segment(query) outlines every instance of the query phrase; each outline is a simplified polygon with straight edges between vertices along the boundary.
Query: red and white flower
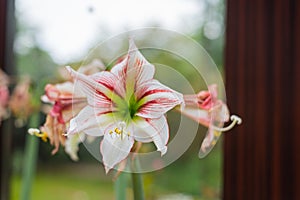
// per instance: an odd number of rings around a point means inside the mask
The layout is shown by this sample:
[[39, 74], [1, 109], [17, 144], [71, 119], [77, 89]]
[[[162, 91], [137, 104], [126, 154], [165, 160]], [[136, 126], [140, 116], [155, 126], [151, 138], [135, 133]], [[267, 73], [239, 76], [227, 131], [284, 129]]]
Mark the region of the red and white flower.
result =
[[[79, 113], [81, 109], [87, 105], [86, 96], [82, 93], [78, 92], [74, 93], [74, 84], [71, 80], [58, 84], [47, 84], [45, 87], [45, 94], [41, 98], [42, 101], [51, 105], [51, 108], [46, 111], [47, 114], [46, 121], [43, 126], [39, 129], [30, 129], [28, 132], [33, 135], [40, 137], [44, 141], [50, 140], [50, 144], [54, 146], [52, 154], [55, 154], [59, 149], [60, 145], [65, 146], [65, 152], [69, 155], [71, 159], [77, 161], [78, 159], [77, 153], [79, 149], [78, 145], [86, 138], [81, 132], [75, 135], [71, 135], [67, 137], [65, 135], [66, 130], [71, 119]], [[87, 75], [88, 75], [104, 70], [104, 66], [102, 62], [98, 60], [94, 60], [89, 64], [81, 67], [77, 70]], [[65, 74], [62, 69], [60, 72], [63, 75], [70, 75], [64, 68]], [[63, 77], [68, 79], [68, 76]]]
[[66, 129], [66, 125], [71, 119], [74, 115], [78, 114], [81, 109], [86, 105], [86, 100], [85, 96], [81, 94], [73, 95], [73, 83], [69, 82], [64, 82], [66, 83], [52, 85], [50, 84], [46, 85], [45, 90], [45, 95], [42, 96], [42, 101], [45, 103], [49, 103], [53, 105], [47, 116], [45, 124], [40, 129], [43, 134], [46, 134], [50, 141], [50, 144], [54, 146], [54, 151], [53, 149], [52, 154], [54, 154], [58, 151], [60, 144], [64, 145], [67, 138], [64, 135]]
[[206, 156], [212, 149], [221, 135], [222, 132], [229, 130], [236, 124], [240, 124], [241, 120], [238, 116], [234, 115], [230, 117], [233, 122], [229, 126], [225, 128], [221, 128], [225, 122], [229, 121], [229, 111], [227, 105], [221, 100], [217, 98], [217, 85], [211, 85], [208, 87], [208, 91], [201, 91], [197, 94], [191, 95], [184, 95], [184, 101], [186, 106], [181, 110], [182, 114], [183, 114], [201, 124], [208, 127], [208, 131], [201, 145], [199, 153], [199, 157], [202, 158]]
[[90, 76], [84, 75], [75, 71], [69, 67], [67, 67], [71, 75], [76, 81], [75, 83], [87, 97], [88, 105], [74, 118], [70, 122], [70, 127], [67, 134], [72, 134], [84, 131], [87, 135], [96, 136], [104, 136], [100, 146], [104, 165], [107, 172], [127, 157], [131, 150], [135, 141], [142, 142], [153, 142], [162, 155], [166, 153], [169, 135], [169, 131], [165, 113], [176, 106], [183, 103], [183, 96], [179, 93], [169, 88], [153, 78], [155, 70], [154, 66], [147, 61], [138, 50], [133, 42], [134, 41], [130, 41], [129, 50], [125, 59], [116, 65], [109, 71], [100, 72]]

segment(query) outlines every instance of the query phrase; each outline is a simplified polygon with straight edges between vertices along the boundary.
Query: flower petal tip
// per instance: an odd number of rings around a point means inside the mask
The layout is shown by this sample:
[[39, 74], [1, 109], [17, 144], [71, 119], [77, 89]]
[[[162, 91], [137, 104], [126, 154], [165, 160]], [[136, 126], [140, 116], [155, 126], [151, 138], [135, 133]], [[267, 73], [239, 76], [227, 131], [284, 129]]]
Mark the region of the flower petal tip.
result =
[[58, 152], [59, 148], [58, 146], [54, 148], [51, 153], [52, 156], [56, 154]]
[[106, 175], [107, 174], [108, 174], [111, 168], [107, 166], [104, 165]]
[[165, 155], [167, 152], [167, 146], [165, 146], [161, 149], [156, 150], [161, 152], [161, 156]]
[[132, 50], [136, 50], [137, 48], [134, 41], [132, 37], [130, 37], [129, 40], [129, 51]]
[[69, 66], [65, 66], [65, 67], [71, 76], [74, 77], [77, 73], [73, 68]]

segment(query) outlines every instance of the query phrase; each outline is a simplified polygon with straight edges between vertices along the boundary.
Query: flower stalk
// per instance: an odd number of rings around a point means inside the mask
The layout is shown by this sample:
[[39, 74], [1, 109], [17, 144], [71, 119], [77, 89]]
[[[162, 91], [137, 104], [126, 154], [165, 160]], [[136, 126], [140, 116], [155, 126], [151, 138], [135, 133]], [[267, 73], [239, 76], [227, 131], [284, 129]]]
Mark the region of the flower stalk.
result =
[[[31, 199], [30, 197], [31, 193], [31, 189], [33, 181], [35, 174], [37, 157], [38, 153], [38, 147], [39, 141], [37, 137], [32, 137], [31, 135], [27, 134], [26, 135], [26, 143], [25, 147], [24, 164], [23, 172], [22, 177], [23, 175], [22, 181], [21, 200], [26, 200]], [[29, 125], [30, 127], [34, 127], [38, 126], [39, 122], [39, 113], [35, 113], [31, 116]]]
[[131, 174], [132, 178], [132, 184], [133, 190], [134, 200], [142, 200], [146, 199], [144, 197], [144, 191], [143, 186], [142, 175], [139, 173], [133, 173]]
[[132, 175], [132, 186], [133, 190], [134, 200], [143, 200], [145, 199], [144, 195], [144, 191], [142, 175], [142, 174], [137, 172], [139, 171], [138, 169], [140, 168], [139, 161], [137, 158], [133, 158], [131, 166], [132, 170], [131, 177]]
[[116, 200], [126, 200], [126, 195], [127, 181], [127, 177], [125, 173], [121, 173], [117, 176], [119, 177], [116, 179], [114, 187], [115, 187], [115, 192]]

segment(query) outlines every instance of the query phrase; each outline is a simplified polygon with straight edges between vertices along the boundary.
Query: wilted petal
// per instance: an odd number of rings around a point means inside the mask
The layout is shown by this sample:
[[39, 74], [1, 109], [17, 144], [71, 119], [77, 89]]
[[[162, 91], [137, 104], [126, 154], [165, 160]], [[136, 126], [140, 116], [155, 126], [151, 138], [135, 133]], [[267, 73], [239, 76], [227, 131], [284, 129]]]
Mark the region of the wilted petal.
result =
[[223, 101], [219, 100], [215, 103], [215, 105], [211, 110], [212, 115], [212, 119], [217, 122], [221, 122], [221, 123], [229, 121], [230, 113], [229, 115], [229, 110], [227, 106]]
[[73, 134], [83, 132], [89, 135], [94, 136], [102, 136], [107, 125], [108, 124], [113, 120], [112, 113], [102, 113], [101, 109], [96, 109], [90, 106], [85, 106], [79, 113], [79, 114], [70, 121], [70, 126], [68, 131], [67, 134]]
[[224, 124], [225, 121], [226, 123], [229, 119], [229, 111], [226, 105], [220, 100], [218, 100], [213, 108], [212, 107], [209, 113], [208, 112], [209, 120], [208, 125], [203, 123], [202, 124], [208, 127], [208, 130], [206, 135], [201, 145], [199, 153], [199, 157], [202, 158], [206, 156], [213, 148], [216, 144], [222, 133], [221, 131], [217, 131], [215, 127], [220, 128], [222, 128]]
[[60, 123], [59, 123], [57, 119], [50, 115], [47, 115], [46, 121], [44, 125], [41, 127], [41, 131], [46, 134], [50, 141], [50, 144], [54, 146], [54, 149], [52, 150], [52, 154], [55, 154], [59, 149], [60, 144], [64, 145], [66, 137], [63, 135], [65, 131], [65, 125]]
[[208, 88], [210, 94], [212, 98], [212, 101], [216, 101], [218, 95], [217, 86], [216, 84], [211, 84], [213, 85], [209, 85]]
[[64, 106], [61, 112], [62, 112], [61, 114], [64, 122], [68, 122], [75, 116], [86, 106], [87, 106], [87, 102], [85, 101], [75, 101], [77, 100], [75, 99], [72, 100], [76, 100], [72, 102], [74, 103], [73, 104], [67, 105]]
[[54, 85], [50, 84], [47, 84], [45, 87], [45, 95], [46, 97], [43, 97], [45, 100], [47, 96], [48, 102], [49, 101], [55, 101], [59, 96], [59, 92]]
[[207, 127], [208, 127], [211, 120], [211, 116], [210, 116], [208, 111], [207, 110], [203, 110], [195, 108], [187, 107], [185, 107], [181, 109], [181, 113], [186, 116], [203, 125]]
[[106, 132], [100, 146], [100, 150], [102, 154], [103, 158], [103, 163], [105, 167], [106, 173], [117, 164], [119, 163], [127, 157], [134, 143], [134, 141], [132, 137], [124, 137], [126, 138], [118, 137], [114, 137], [107, 132]]
[[134, 136], [135, 140], [142, 142], [149, 142], [153, 141], [157, 148], [157, 150], [161, 152], [161, 156], [165, 154], [167, 150], [167, 146], [166, 145], [168, 141], [169, 137], [169, 129], [167, 121], [165, 116], [163, 114], [160, 118], [154, 119], [148, 119], [140, 118], [136, 120], [133, 122], [133, 126]]
[[188, 117], [189, 117], [199, 123], [207, 127], [214, 122], [218, 123], [221, 122], [221, 123], [225, 122], [229, 120], [229, 111], [226, 104], [221, 100], [217, 99], [218, 94], [217, 91], [217, 84], [213, 84], [208, 86], [209, 91], [203, 90], [205, 91], [201, 91], [197, 94], [193, 95], [184, 95], [185, 107], [181, 107], [181, 108], [180, 112]]
[[208, 129], [207, 133], [201, 145], [199, 153], [199, 157], [202, 158], [206, 156], [210, 152], [217, 142], [222, 132], [217, 128], [222, 128], [223, 124], [229, 120], [229, 111], [226, 104], [222, 101], [217, 99], [217, 89], [216, 85], [209, 85], [209, 91], [202, 91], [195, 95], [185, 95], [184, 98], [186, 102], [186, 107], [181, 108], [181, 113], [201, 124], [209, 128]]
[[161, 116], [171, 109], [180, 104], [183, 103], [183, 96], [179, 93], [165, 86], [156, 80], [150, 80], [152, 81], [148, 81], [137, 88], [136, 95], [136, 96], [139, 101], [140, 107], [136, 115], [141, 117], [148, 118], [157, 118]]
[[215, 130], [211, 127], [210, 126], [205, 137], [201, 145], [199, 153], [199, 157], [202, 158], [206, 156], [213, 148], [216, 144], [218, 140], [222, 133], [222, 132]]
[[199, 157], [202, 158], [206, 156], [212, 149], [216, 144], [218, 140], [222, 133], [214, 128], [215, 127], [221, 128], [224, 124], [225, 121], [226, 123], [229, 119], [229, 111], [226, 105], [222, 101], [218, 100], [216, 103], [215, 107], [211, 109], [209, 125], [208, 126], [208, 130], [206, 135], [202, 143], [200, 148]]

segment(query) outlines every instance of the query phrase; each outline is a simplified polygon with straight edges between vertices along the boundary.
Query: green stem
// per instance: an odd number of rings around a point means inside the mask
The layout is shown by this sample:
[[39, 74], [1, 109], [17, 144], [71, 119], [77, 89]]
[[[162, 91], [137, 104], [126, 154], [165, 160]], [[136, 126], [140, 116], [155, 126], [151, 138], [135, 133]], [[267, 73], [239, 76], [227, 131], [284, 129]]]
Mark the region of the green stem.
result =
[[115, 190], [116, 200], [126, 200], [126, 193], [127, 181], [127, 177], [125, 173], [120, 173], [120, 174], [115, 182]]
[[146, 199], [144, 197], [143, 182], [142, 179], [142, 175], [139, 173], [132, 173], [132, 182], [133, 188], [134, 200], [142, 200]]
[[[39, 140], [38, 138], [27, 134], [26, 137], [26, 142], [25, 149], [23, 174], [22, 181], [21, 200], [26, 200], [30, 199], [32, 183], [35, 175], [37, 157]], [[37, 127], [39, 122], [39, 113], [34, 113], [30, 119], [29, 127]]]

